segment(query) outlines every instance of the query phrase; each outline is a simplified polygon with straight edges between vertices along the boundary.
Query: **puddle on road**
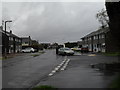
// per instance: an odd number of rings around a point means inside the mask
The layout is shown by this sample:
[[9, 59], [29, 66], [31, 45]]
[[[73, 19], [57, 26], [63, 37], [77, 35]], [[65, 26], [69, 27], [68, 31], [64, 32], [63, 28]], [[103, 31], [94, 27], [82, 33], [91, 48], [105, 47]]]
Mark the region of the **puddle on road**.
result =
[[120, 72], [120, 63], [100, 63], [96, 64], [91, 64], [91, 68], [96, 68], [103, 71], [107, 71]]
[[90, 65], [91, 67], [92, 68], [96, 71], [101, 73], [102, 75], [102, 76], [106, 77], [110, 77], [113, 78], [117, 75], [119, 74], [120, 70], [120, 63], [108, 63], [110, 64], [103, 63], [99, 63], [97, 64], [92, 64]]

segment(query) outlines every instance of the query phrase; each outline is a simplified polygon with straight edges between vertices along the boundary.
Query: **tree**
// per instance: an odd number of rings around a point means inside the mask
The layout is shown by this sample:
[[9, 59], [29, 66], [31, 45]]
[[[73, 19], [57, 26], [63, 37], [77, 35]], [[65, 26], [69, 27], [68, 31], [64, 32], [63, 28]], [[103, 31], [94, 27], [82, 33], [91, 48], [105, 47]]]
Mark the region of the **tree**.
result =
[[96, 14], [96, 17], [102, 26], [99, 28], [103, 28], [108, 26], [109, 20], [107, 13], [107, 12], [104, 8]]

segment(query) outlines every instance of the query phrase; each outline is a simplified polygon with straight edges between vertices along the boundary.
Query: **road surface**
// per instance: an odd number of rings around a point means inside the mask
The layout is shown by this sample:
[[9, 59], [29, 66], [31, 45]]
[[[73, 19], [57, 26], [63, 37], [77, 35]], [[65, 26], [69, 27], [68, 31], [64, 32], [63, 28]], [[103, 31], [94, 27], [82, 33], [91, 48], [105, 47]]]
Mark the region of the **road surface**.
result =
[[[92, 64], [104, 62], [110, 62], [117, 61], [118, 58], [116, 57], [108, 57], [99, 55], [89, 54], [83, 54], [77, 53], [73, 56], [60, 56], [55, 54], [55, 50], [46, 50], [44, 54], [39, 55], [41, 56], [34, 57], [30, 55], [32, 54], [26, 54], [9, 59], [5, 60], [3, 60], [3, 67], [2, 71], [3, 79], [3, 88], [29, 88], [40, 85], [49, 85], [53, 86], [57, 88], [103, 88], [107, 87], [115, 75], [115, 73], [103, 72], [96, 69], [91, 68], [90, 64]], [[65, 66], [65, 62], [67, 65]], [[64, 62], [63, 65], [62, 62], [63, 62]], [[59, 68], [58, 70], [56, 69]]]

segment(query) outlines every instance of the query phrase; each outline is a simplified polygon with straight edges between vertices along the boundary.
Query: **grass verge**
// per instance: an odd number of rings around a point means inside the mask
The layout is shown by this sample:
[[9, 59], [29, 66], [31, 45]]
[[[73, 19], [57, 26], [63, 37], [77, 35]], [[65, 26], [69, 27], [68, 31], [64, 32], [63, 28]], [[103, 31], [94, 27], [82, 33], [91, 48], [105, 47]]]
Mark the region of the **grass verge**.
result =
[[0, 60], [5, 60], [10, 58], [14, 58], [12, 57], [5, 57], [7, 58], [3, 57], [0, 57]]
[[39, 51], [39, 53], [45, 53], [45, 51]]
[[35, 57], [41, 55], [39, 54], [32, 54], [31, 56]]
[[0, 60], [3, 60], [3, 57], [0, 57]]
[[40, 85], [42, 86], [38, 86], [31, 89], [34, 90], [56, 90], [58, 89], [52, 86], [44, 85]]
[[39, 51], [38, 53], [30, 55], [34, 57], [35, 57], [40, 55], [46, 52], [42, 51]]
[[111, 53], [113, 52], [109, 53], [102, 53], [103, 55], [108, 56], [120, 56], [120, 52]]
[[113, 79], [113, 81], [110, 85], [110, 88], [120, 88], [120, 73], [117, 78], [116, 77], [114, 81]]

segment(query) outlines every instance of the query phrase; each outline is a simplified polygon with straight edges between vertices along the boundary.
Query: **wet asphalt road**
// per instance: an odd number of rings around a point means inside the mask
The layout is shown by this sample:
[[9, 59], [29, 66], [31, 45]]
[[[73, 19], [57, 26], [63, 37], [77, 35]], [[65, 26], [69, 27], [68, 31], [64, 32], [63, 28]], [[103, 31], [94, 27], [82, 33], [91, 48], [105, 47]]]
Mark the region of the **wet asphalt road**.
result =
[[47, 50], [46, 53], [39, 55], [41, 56], [34, 57], [30, 55], [32, 54], [26, 54], [22, 56], [20, 56], [6, 60], [3, 60], [2, 65], [3, 65], [2, 74], [3, 88], [29, 88], [33, 86], [37, 83], [43, 78], [47, 76], [50, 71], [60, 62], [62, 61], [63, 57], [60, 57], [56, 56], [55, 51], [56, 50]]
[[116, 61], [118, 61], [118, 58], [116, 57], [110, 57], [98, 55], [92, 56], [89, 55], [91, 54], [82, 54], [84, 55], [76, 56], [68, 56], [66, 57], [70, 59], [70, 61], [68, 65], [64, 71], [61, 70], [54, 75], [42, 81], [38, 84], [35, 86], [44, 85], [48, 85], [53, 86], [57, 88], [108, 88], [110, 83], [111, 83], [111, 81], [115, 78], [116, 74], [115, 72], [101, 71], [99, 69], [95, 68], [91, 68], [90, 64], [94, 64], [106, 62], [108, 63]]
[[[107, 87], [113, 78], [114, 78], [115, 74], [110, 72], [103, 72], [96, 69], [91, 68], [90, 64], [94, 64], [104, 62], [111, 62], [116, 61], [119, 59], [116, 57], [109, 57], [98, 55], [96, 55], [90, 56], [90, 54], [86, 54], [80, 55], [79, 53], [74, 56], [60, 56], [55, 54], [55, 50], [47, 50], [46, 53], [36, 57], [31, 56], [31, 54], [27, 54], [6, 60], [3, 61], [3, 88], [30, 88], [39, 85], [49, 85], [53, 86], [57, 88], [103, 88]], [[59, 70], [52, 75], [53, 76], [48, 76], [54, 69], [56, 67], [65, 59], [69, 59], [70, 60], [65, 70]], [[60, 67], [62, 68], [64, 65]]]

